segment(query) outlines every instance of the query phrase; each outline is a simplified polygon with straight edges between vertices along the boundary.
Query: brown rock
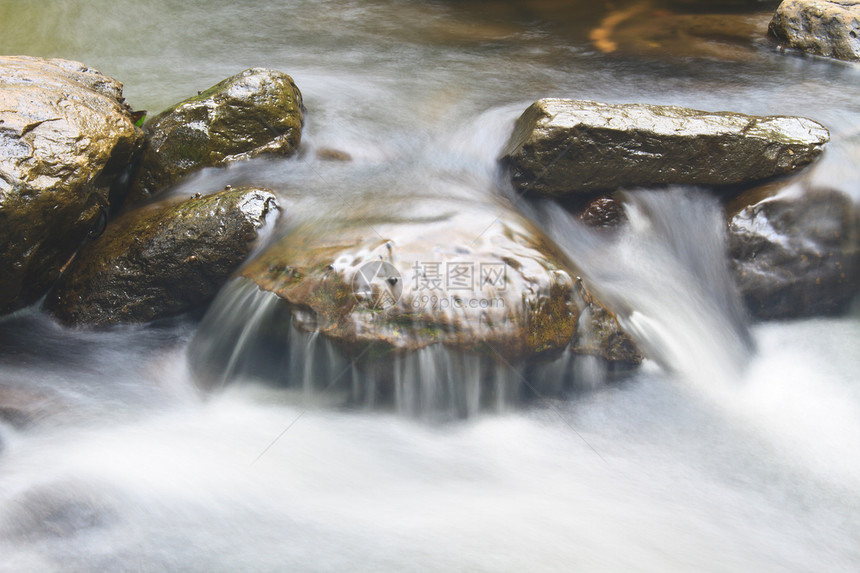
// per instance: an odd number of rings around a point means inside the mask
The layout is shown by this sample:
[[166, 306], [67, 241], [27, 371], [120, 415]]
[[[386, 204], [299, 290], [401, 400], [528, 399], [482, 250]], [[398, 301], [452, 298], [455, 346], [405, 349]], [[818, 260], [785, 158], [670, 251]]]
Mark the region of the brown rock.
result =
[[122, 84], [77, 62], [4, 55], [0, 60], [0, 315], [35, 302], [47, 291], [65, 264], [99, 220], [107, 206], [110, 186], [143, 144], [143, 132], [132, 123], [130, 110], [122, 98]]

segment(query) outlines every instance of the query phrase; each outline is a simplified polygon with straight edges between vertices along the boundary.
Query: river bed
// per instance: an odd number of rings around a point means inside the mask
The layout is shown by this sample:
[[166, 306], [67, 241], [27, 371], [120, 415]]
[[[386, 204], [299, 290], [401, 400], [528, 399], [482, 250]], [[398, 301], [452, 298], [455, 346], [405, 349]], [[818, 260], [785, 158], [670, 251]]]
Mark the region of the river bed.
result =
[[[685, 341], [685, 366], [670, 372], [663, 360], [648, 360], [633, 375], [455, 421], [416, 420], [383, 408], [347, 408], [301, 401], [291, 391], [258, 384], [235, 385], [214, 396], [197, 390], [186, 353], [199, 324], [194, 317], [100, 332], [62, 328], [34, 308], [0, 320], [0, 484], [0, 572], [181, 571], [856, 571], [860, 564], [860, 321], [857, 311], [846, 317], [752, 324], [749, 347], [756, 349], [740, 374], [720, 370], [720, 317], [692, 306], [669, 321], [680, 332], [704, 332]], [[307, 114], [302, 157], [202, 172], [172, 192], [187, 195], [249, 180], [276, 184], [286, 211], [326, 219], [357, 205], [388, 212], [444, 186], [451, 198], [498, 194], [497, 156], [517, 116], [537, 97], [687, 105], [698, 109], [809, 116], [830, 128], [833, 139], [809, 175], [814, 185], [834, 187], [860, 199], [860, 66], [779, 51], [764, 38], [713, 36], [705, 50], [687, 38], [686, 51], [648, 36], [650, 51], [628, 51], [619, 30], [617, 50], [607, 52], [592, 39], [612, 12], [602, 3], [349, 1], [235, 2], [0, 0], [0, 49], [3, 53], [74, 58], [123, 81], [130, 105], [155, 112], [250, 66], [268, 66], [291, 74], [304, 95]], [[636, 12], [643, 21], [701, 13], [703, 2], [653, 2]], [[314, 151], [327, 148], [347, 152], [349, 163], [321, 161]], [[716, 2], [728, 20], [743, 13], [737, 2]], [[671, 341], [656, 338], [654, 358], [672, 355]], [[775, 3], [757, 2], [766, 13]]]

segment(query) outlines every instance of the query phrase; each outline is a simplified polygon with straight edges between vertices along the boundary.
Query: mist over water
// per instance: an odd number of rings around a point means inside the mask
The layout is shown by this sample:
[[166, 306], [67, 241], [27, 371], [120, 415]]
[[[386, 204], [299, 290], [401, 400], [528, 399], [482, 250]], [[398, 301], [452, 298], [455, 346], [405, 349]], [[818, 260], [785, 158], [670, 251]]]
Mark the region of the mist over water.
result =
[[[190, 318], [99, 332], [62, 328], [33, 308], [0, 320], [0, 572], [283, 571], [856, 571], [860, 562], [860, 322], [857, 317], [749, 324], [728, 278], [718, 203], [695, 188], [630, 192], [626, 198], [628, 225], [612, 235], [585, 230], [562, 207], [511, 197], [494, 162], [516, 118], [534, 98], [551, 96], [686, 105], [700, 109], [804, 115], [828, 125], [834, 138], [823, 158], [808, 174], [809, 186], [834, 186], [860, 198], [858, 66], [779, 54], [766, 43], [753, 43], [749, 60], [606, 56], [591, 47], [587, 33], [605, 14], [595, 3], [573, 2], [563, 15], [540, 2], [451, 4], [383, 1], [324, 2], [0, 1], [0, 50], [78, 59], [123, 81], [131, 105], [154, 112], [249, 66], [268, 66], [293, 74], [309, 108], [302, 157], [203, 171], [171, 192], [189, 195], [250, 181], [275, 187], [286, 215], [259, 249], [299, 224], [326, 225], [357, 210], [384, 215], [403, 211], [417, 198], [429, 197], [454, 209], [467, 202], [516, 204], [575, 261], [585, 282], [604, 300], [649, 357], [638, 371], [615, 378], [594, 360], [564, 356], [540, 370], [508, 369], [432, 348], [394, 362], [395, 384], [385, 403], [372, 399], [363, 374], [318, 333], [289, 330], [290, 317], [270, 294], [234, 280], [199, 323]], [[320, 161], [313, 153], [322, 147], [348, 152], [350, 163]], [[200, 391], [200, 371], [208, 368], [215, 391]]]

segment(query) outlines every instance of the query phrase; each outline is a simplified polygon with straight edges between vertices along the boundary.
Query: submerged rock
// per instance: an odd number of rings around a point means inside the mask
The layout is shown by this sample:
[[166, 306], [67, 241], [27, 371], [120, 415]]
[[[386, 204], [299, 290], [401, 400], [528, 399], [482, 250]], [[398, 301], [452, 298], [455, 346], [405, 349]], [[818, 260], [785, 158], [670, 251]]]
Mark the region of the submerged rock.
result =
[[63, 323], [102, 326], [124, 322], [143, 322], [179, 314], [198, 308], [212, 299], [223, 284], [250, 253], [254, 242], [269, 213], [278, 208], [275, 196], [269, 191], [251, 188], [227, 189], [208, 196], [169, 200], [138, 208], [113, 221], [101, 238], [86, 245], [71, 263], [46, 301], [46, 305]]
[[[355, 356], [370, 351], [372, 355], [410, 352], [438, 344], [461, 351], [478, 353], [511, 363], [560, 352], [571, 344], [581, 314], [590, 306], [602, 308], [571, 272], [553, 244], [510, 206], [453, 201], [445, 198], [410, 197], [408, 208], [370, 219], [356, 212], [323, 230], [317, 224], [300, 225], [242, 269], [239, 274], [290, 303], [294, 324], [303, 331], [321, 333]], [[587, 350], [610, 361], [637, 363], [642, 359], [634, 347], [602, 340], [591, 340]], [[600, 322], [599, 337], [626, 339], [610, 312], [588, 314]], [[426, 214], [409, 218], [407, 212]]]
[[860, 61], [860, 0], [784, 0], [779, 6], [769, 26], [770, 34], [784, 45], [819, 55], [852, 61]]
[[266, 155], [289, 156], [296, 152], [300, 142], [304, 119], [301, 93], [290, 76], [281, 72], [260, 68], [252, 68], [225, 80], [194, 97], [190, 98], [163, 112], [145, 124], [148, 146], [143, 159], [138, 180], [132, 191], [132, 199], [137, 200], [151, 196], [191, 172], [204, 167], [222, 166], [230, 162]]
[[806, 190], [796, 187], [779, 194], [768, 188], [750, 191], [738, 197], [729, 207], [729, 241], [731, 265], [748, 309], [757, 318], [790, 318], [834, 314], [844, 311], [860, 290], [860, 227], [857, 213], [850, 198], [839, 192], [828, 190]]
[[805, 118], [782, 116], [759, 117], [727, 112], [707, 112], [680, 107], [639, 104], [615, 104], [557, 99], [543, 99], [537, 101], [522, 114], [503, 153], [502, 161], [511, 168], [513, 183], [518, 190], [549, 196], [590, 193], [621, 188], [681, 184], [714, 186], [743, 184], [797, 171], [818, 157], [830, 134], [821, 124]]
[[[772, 14], [768, 12], [746, 13], [678, 13], [666, 11], [664, 2], [658, 5], [645, 1], [622, 6], [606, 15], [589, 36], [595, 48], [605, 53], [615, 53], [640, 57], [644, 55], [689, 58], [693, 57], [737, 61], [752, 59], [756, 54], [756, 43], [761, 41]], [[726, 8], [723, 2], [712, 9]], [[683, 12], [691, 7], [677, 6]]]
[[3, 55], [0, 59], [0, 315], [33, 303], [45, 294], [71, 256], [102, 217], [107, 207], [110, 187], [143, 144], [143, 132], [133, 124], [129, 107], [124, 102], [120, 83], [78, 62]]

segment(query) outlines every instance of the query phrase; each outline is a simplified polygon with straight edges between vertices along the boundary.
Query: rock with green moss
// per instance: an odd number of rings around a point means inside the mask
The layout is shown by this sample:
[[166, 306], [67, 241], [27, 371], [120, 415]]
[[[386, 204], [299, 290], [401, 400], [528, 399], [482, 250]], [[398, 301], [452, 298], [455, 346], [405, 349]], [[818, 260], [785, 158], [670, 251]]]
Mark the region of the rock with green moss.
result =
[[139, 200], [155, 194], [193, 171], [206, 167], [222, 166], [230, 162], [266, 155], [289, 156], [295, 153], [299, 145], [304, 118], [301, 93], [290, 76], [281, 72], [260, 68], [252, 68], [233, 76], [161, 113], [145, 123], [148, 145], [142, 162], [138, 179], [132, 191], [132, 200]]
[[760, 117], [727, 112], [707, 112], [680, 107], [637, 104], [616, 105], [587, 101], [543, 99], [530, 106], [519, 119], [501, 159], [509, 167], [514, 185], [519, 191], [548, 196], [587, 194], [624, 188], [680, 184], [718, 186], [740, 185], [797, 171], [818, 157], [830, 135], [825, 127], [810, 119], [782, 116]]
[[106, 326], [111, 324], [144, 322], [180, 314], [198, 308], [211, 300], [220, 288], [250, 253], [260, 228], [277, 210], [276, 198], [270, 191], [253, 188], [236, 188], [201, 197], [171, 199], [148, 205], [129, 212], [112, 222], [101, 237], [86, 244], [71, 263], [46, 300], [45, 306], [64, 323], [74, 325]]
[[769, 26], [769, 33], [785, 46], [798, 49], [815, 54], [850, 61], [860, 61], [860, 0], [784, 0], [779, 6]]
[[134, 125], [130, 109], [124, 102], [120, 83], [78, 62], [17, 56], [1, 56], [0, 61], [0, 315], [36, 302], [58, 277], [60, 270], [99, 221], [108, 205], [110, 187], [143, 145], [143, 132]]
[[[399, 355], [438, 345], [515, 364], [535, 358], [556, 356], [573, 342], [578, 349], [613, 362], [635, 364], [642, 358], [611, 315], [593, 298], [554, 246], [536, 227], [509, 206], [450, 198], [413, 195], [403, 204], [386, 209], [370, 206], [371, 212], [355, 208], [324, 227], [318, 221], [298, 226], [240, 270], [240, 275], [256, 283], [260, 289], [275, 293], [291, 306], [294, 326], [308, 332], [319, 332], [355, 357]], [[587, 307], [589, 319], [600, 324], [589, 330], [596, 339], [586, 347], [576, 346], [577, 323]]]
[[860, 294], [860, 214], [849, 197], [837, 191], [806, 189], [800, 184], [793, 184], [784, 189], [774, 186], [751, 190], [739, 196], [728, 205], [730, 260], [735, 277], [750, 313], [759, 318], [778, 319], [837, 314], [846, 310], [854, 297]]

